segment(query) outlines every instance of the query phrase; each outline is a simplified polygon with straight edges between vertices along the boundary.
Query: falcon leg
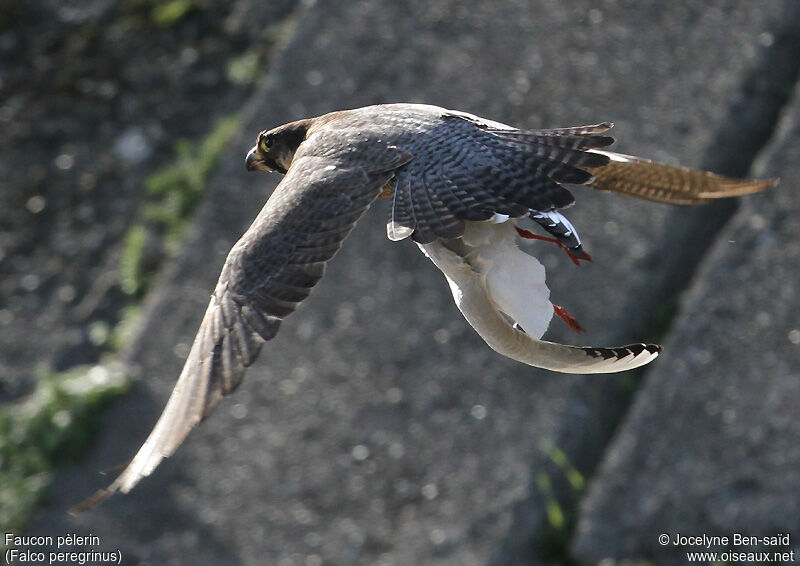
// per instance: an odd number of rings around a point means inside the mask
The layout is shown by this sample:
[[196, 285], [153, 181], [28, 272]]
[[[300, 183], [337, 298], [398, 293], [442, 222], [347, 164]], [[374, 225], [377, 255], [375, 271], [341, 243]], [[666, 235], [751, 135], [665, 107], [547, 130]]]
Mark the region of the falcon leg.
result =
[[580, 266], [579, 260], [592, 261], [590, 255], [582, 249], [578, 250], [573, 250], [565, 246], [562, 242], [555, 238], [546, 237], [534, 234], [530, 231], [515, 227], [518, 233], [522, 238], [545, 241], [556, 244], [566, 252], [574, 264]]
[[386, 198], [391, 197], [394, 193], [396, 183], [396, 179], [392, 178], [384, 184], [381, 188], [381, 192], [377, 198]]
[[586, 331], [584, 329], [572, 315], [563, 307], [557, 305], [553, 305], [554, 310], [554, 314], [563, 320], [571, 330], [577, 333], [583, 333]]

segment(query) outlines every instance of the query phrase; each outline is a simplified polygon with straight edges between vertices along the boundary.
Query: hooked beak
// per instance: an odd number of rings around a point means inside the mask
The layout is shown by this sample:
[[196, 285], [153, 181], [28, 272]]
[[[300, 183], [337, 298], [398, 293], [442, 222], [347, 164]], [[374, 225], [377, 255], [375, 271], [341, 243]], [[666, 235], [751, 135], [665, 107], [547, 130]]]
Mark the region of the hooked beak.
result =
[[260, 157], [257, 146], [254, 146], [248, 153], [246, 157], [246, 167], [248, 171], [262, 170], [265, 171], [272, 171], [264, 162]]

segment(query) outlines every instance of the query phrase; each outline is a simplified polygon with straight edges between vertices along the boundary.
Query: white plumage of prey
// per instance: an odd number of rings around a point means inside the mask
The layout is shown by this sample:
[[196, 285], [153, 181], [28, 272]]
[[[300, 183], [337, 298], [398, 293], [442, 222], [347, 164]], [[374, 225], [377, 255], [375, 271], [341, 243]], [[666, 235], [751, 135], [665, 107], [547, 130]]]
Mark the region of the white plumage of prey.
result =
[[521, 250], [517, 245], [518, 234], [515, 220], [510, 219], [500, 222], [466, 222], [463, 238], [417, 245], [445, 275], [457, 306], [469, 323], [491, 348], [503, 355], [529, 365], [566, 373], [607, 373], [632, 369], [648, 363], [657, 357], [662, 348], [655, 345], [634, 345], [618, 348], [585, 348], [563, 345], [540, 340], [549, 326], [555, 311], [545, 279], [545, 268], [536, 258]]

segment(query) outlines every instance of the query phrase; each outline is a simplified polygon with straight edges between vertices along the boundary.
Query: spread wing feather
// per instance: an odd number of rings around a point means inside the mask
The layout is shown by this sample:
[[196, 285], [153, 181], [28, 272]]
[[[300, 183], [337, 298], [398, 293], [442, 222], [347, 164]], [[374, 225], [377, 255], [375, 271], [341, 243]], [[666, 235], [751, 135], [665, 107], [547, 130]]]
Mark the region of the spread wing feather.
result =
[[334, 255], [359, 218], [394, 174], [395, 169], [410, 159], [409, 153], [394, 149], [362, 166], [342, 164], [333, 157], [297, 156], [287, 174], [251, 226], [229, 253], [182, 372], [164, 411], [150, 435], [131, 462], [113, 483], [74, 508], [74, 512], [85, 510], [117, 491], [126, 492], [152, 472], [162, 459], [171, 455], [194, 426], [209, 415], [220, 400], [238, 387], [248, 366], [254, 362], [264, 341], [274, 338], [282, 319], [292, 313], [323, 275], [325, 263]]
[[675, 204], [701, 204], [712, 199], [736, 196], [758, 192], [776, 184], [776, 180], [736, 180], [700, 171], [660, 164], [644, 159], [602, 150], [615, 140], [604, 134], [614, 125], [608, 122], [586, 126], [533, 130], [520, 130], [461, 114], [444, 115], [439, 126], [415, 139], [409, 146], [416, 156], [414, 162], [397, 173], [403, 181], [404, 193], [394, 201], [388, 226], [391, 238], [395, 240], [411, 235], [416, 242], [425, 244], [439, 238], [453, 238], [463, 235], [463, 221], [487, 220], [497, 213], [516, 218], [533, 212], [547, 212], [570, 206], [574, 201], [573, 195], [561, 184], [586, 184], [597, 189], [617, 192], [644, 199]]
[[417, 243], [427, 243], [439, 238], [451, 239], [463, 235], [463, 220], [486, 220], [498, 213], [513, 217], [524, 216], [530, 209], [547, 211], [568, 206], [574, 202], [573, 195], [560, 183], [583, 184], [590, 182], [594, 177], [584, 169], [591, 167], [601, 167], [609, 162], [608, 156], [586, 150], [605, 147], [614, 141], [611, 137], [599, 135], [611, 127], [609, 123], [571, 128], [543, 130], [522, 130], [490, 126], [461, 115], [444, 115], [440, 126], [412, 140], [408, 147], [416, 159], [398, 171], [397, 191], [404, 191], [393, 200], [387, 231], [391, 239], [401, 239], [410, 233]]

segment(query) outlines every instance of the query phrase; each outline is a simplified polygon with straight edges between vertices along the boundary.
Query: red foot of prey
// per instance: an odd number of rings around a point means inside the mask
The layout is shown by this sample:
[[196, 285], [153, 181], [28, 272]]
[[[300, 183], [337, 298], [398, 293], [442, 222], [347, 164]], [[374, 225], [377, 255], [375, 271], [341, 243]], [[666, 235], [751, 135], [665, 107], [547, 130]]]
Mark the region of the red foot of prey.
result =
[[574, 264], [580, 266], [579, 260], [583, 260], [591, 262], [591, 256], [586, 252], [582, 250], [579, 254], [576, 254], [571, 250], [565, 246], [558, 240], [554, 238], [547, 237], [536, 235], [527, 230], [522, 229], [518, 227], [514, 227], [522, 238], [538, 240], [544, 241], [556, 244], [566, 252]]
[[570, 329], [577, 333], [583, 333], [586, 331], [584, 329], [578, 322], [566, 309], [562, 307], [557, 305], [553, 305], [554, 310], [554, 314], [563, 320], [567, 325]]

